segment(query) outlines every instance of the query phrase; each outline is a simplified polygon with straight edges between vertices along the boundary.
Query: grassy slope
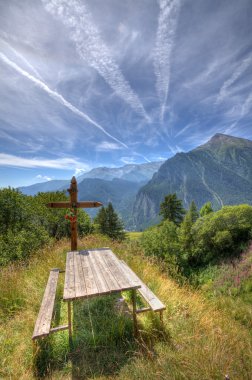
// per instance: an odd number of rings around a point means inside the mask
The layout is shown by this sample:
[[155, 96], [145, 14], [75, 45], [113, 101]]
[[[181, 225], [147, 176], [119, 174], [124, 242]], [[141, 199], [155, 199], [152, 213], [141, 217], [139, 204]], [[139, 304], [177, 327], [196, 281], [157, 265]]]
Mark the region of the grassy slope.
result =
[[[50, 268], [57, 267], [64, 268], [65, 255], [69, 242], [60, 242], [54, 248], [42, 251], [30, 261], [29, 267], [19, 266], [8, 267], [0, 273], [0, 379], [33, 379], [39, 374], [54, 379], [92, 379], [188, 379], [224, 379], [226, 373], [233, 379], [251, 379], [252, 367], [252, 340], [249, 330], [236, 321], [225, 311], [218, 309], [215, 302], [204, 298], [201, 294], [186, 287], [181, 287], [161, 273], [155, 264], [143, 258], [136, 242], [130, 242], [122, 244], [110, 242], [103, 238], [91, 236], [81, 241], [82, 248], [109, 246], [133, 268], [168, 307], [164, 315], [164, 329], [160, 328], [158, 318], [150, 314], [139, 317], [142, 333], [140, 342], [135, 342], [132, 338], [132, 323], [128, 318], [116, 314], [113, 307], [114, 299], [105, 297], [88, 303], [81, 302], [75, 306], [75, 327], [76, 335], [73, 349], [69, 351], [67, 332], [63, 332], [53, 335], [40, 346], [33, 362], [31, 336]], [[56, 319], [66, 321], [66, 313], [65, 306], [58, 302]], [[62, 292], [63, 275], [58, 292]]]

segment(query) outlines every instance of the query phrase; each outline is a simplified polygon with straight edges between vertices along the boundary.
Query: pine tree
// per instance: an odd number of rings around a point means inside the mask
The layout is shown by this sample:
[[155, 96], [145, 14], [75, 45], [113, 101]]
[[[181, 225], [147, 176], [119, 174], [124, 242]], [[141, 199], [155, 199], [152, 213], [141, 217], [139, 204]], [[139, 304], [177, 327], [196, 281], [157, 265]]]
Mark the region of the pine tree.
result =
[[98, 226], [98, 231], [103, 234], [107, 234], [108, 228], [107, 218], [107, 214], [106, 210], [104, 206], [102, 206], [102, 207], [99, 211], [95, 219], [95, 222]]
[[113, 207], [111, 202], [110, 202], [106, 210], [107, 216], [108, 230], [107, 235], [116, 240], [123, 240], [125, 237], [124, 227], [122, 222], [115, 211]]
[[159, 215], [163, 216], [163, 220], [169, 220], [173, 222], [177, 225], [178, 225], [182, 222], [185, 212], [184, 207], [183, 209], [182, 201], [178, 199], [175, 193], [174, 194], [170, 194], [166, 196], [165, 196], [164, 200], [160, 205], [160, 211]]
[[95, 219], [95, 221], [98, 225], [98, 229], [100, 233], [104, 234], [115, 240], [121, 240], [125, 239], [125, 235], [123, 223], [122, 222], [115, 211], [111, 203], [110, 202], [106, 208], [102, 207], [97, 215]]
[[195, 223], [199, 216], [199, 211], [198, 213], [197, 207], [194, 201], [192, 201], [189, 208], [189, 211], [188, 211], [190, 215], [192, 222]]
[[200, 210], [200, 216], [202, 217], [209, 214], [209, 213], [213, 212], [213, 208], [212, 207], [211, 202], [206, 202], [202, 207]]

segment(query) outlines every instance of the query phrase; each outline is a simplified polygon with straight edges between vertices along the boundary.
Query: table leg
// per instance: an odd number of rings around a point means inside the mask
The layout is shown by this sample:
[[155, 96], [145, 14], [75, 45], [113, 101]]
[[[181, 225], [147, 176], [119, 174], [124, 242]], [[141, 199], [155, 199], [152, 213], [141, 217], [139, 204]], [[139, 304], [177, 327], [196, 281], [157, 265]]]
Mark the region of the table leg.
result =
[[132, 300], [133, 314], [133, 318], [134, 332], [134, 336], [137, 337], [138, 335], [137, 317], [136, 310], [136, 290], [134, 289], [132, 289]]
[[68, 301], [68, 318], [69, 334], [69, 340], [72, 340], [72, 322], [71, 307], [71, 301]]

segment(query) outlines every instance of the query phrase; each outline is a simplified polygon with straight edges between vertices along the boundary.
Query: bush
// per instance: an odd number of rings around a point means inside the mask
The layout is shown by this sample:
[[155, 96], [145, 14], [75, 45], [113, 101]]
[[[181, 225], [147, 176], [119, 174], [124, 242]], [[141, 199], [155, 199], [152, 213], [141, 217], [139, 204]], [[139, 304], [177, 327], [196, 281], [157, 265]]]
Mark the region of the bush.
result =
[[193, 248], [191, 256], [189, 259], [193, 264], [207, 264], [211, 262], [217, 262], [225, 258], [239, 255], [244, 244], [251, 238], [252, 226], [252, 207], [248, 205], [240, 205], [238, 206], [226, 206], [217, 212], [213, 212], [197, 220], [192, 229], [193, 239]]
[[141, 244], [144, 250], [146, 256], [153, 256], [163, 260], [167, 265], [168, 272], [173, 275], [177, 272], [177, 268], [179, 263], [179, 252], [178, 231], [178, 227], [174, 223], [167, 220], [158, 226], [149, 228], [148, 230], [144, 231], [141, 237]]
[[[28, 258], [30, 254], [50, 241], [50, 237], [58, 240], [64, 237], [70, 237], [70, 227], [69, 222], [65, 220], [66, 209], [51, 209], [46, 207], [47, 203], [55, 201], [67, 201], [68, 199], [64, 192], [46, 193], [40, 193], [34, 197], [23, 195], [20, 191], [9, 188], [0, 190], [0, 265], [4, 265], [11, 261]], [[92, 224], [90, 218], [83, 210], [79, 210], [78, 215], [78, 232], [80, 237], [92, 231]]]

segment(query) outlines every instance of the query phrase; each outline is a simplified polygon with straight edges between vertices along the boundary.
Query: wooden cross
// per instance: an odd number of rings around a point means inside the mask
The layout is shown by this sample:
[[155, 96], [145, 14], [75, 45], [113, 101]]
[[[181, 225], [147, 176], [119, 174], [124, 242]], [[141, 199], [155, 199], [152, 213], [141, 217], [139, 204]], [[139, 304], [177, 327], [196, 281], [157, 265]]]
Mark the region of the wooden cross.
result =
[[51, 202], [46, 205], [47, 207], [54, 208], [70, 208], [74, 210], [74, 214], [75, 218], [71, 221], [71, 250], [73, 251], [77, 251], [77, 209], [80, 208], [89, 208], [98, 207], [102, 206], [102, 203], [94, 201], [82, 201], [78, 202], [77, 195], [78, 191], [76, 178], [73, 175], [71, 182], [71, 184], [70, 189], [66, 190], [70, 193], [70, 202]]

